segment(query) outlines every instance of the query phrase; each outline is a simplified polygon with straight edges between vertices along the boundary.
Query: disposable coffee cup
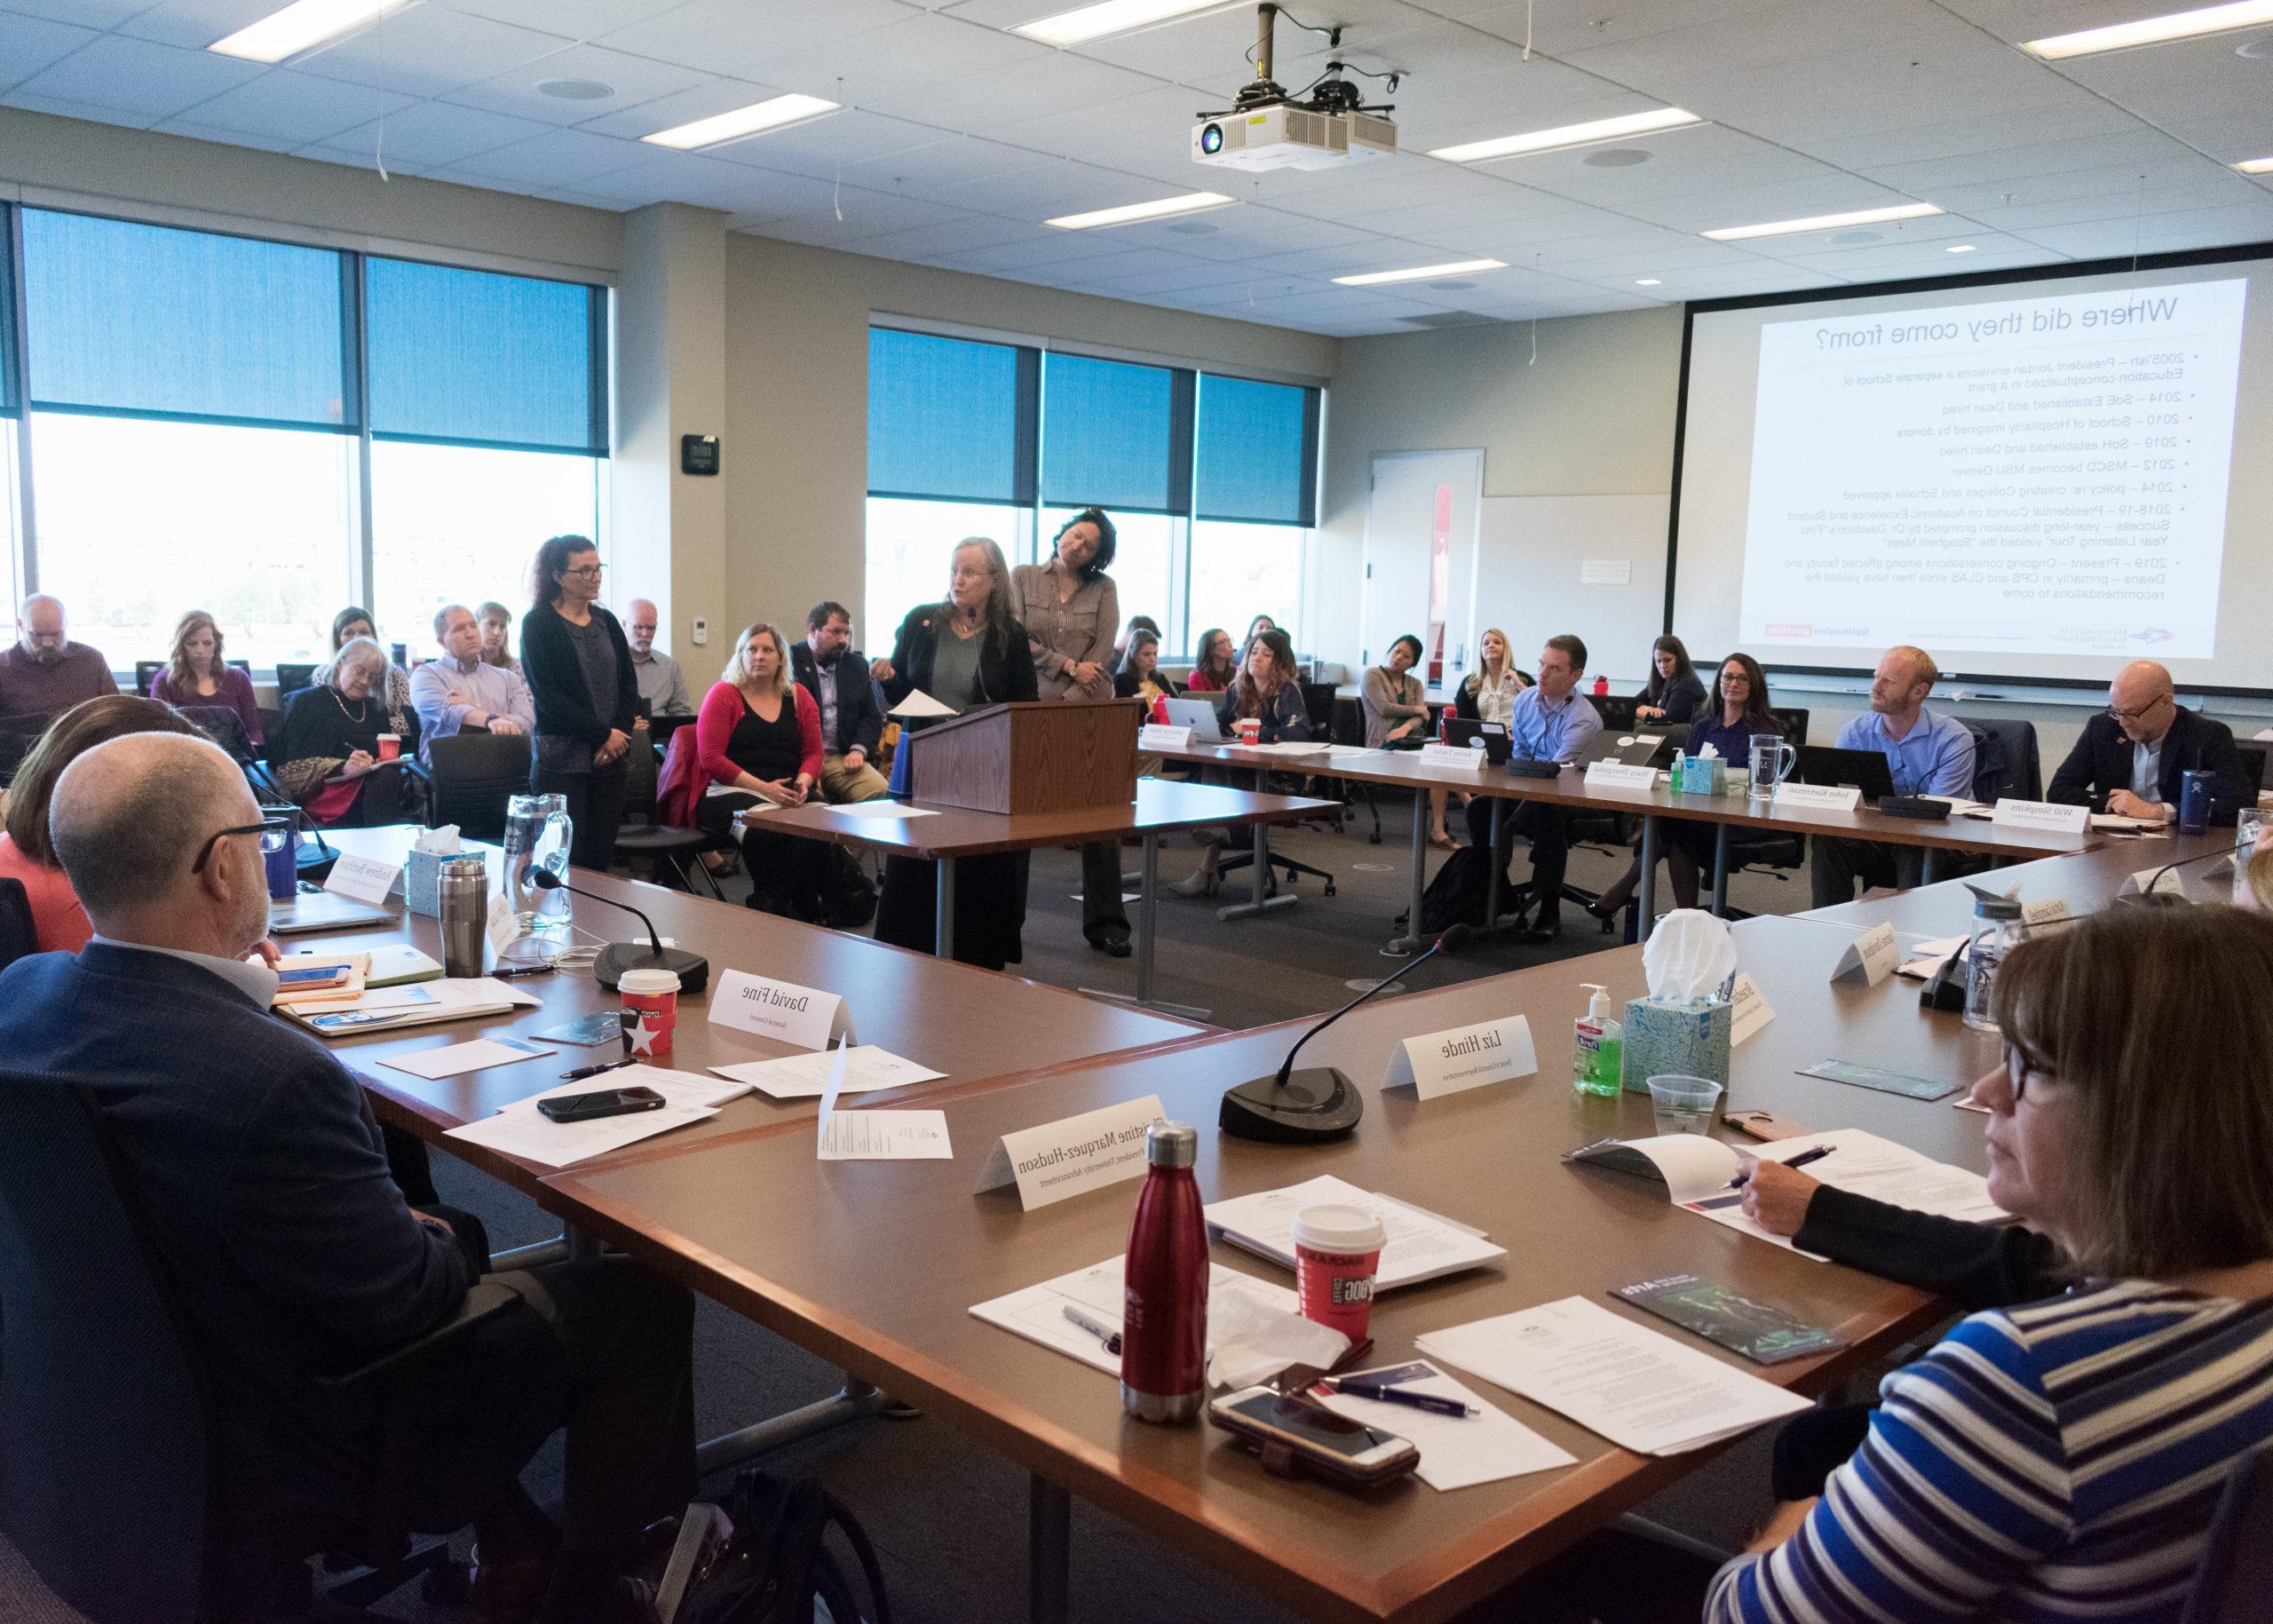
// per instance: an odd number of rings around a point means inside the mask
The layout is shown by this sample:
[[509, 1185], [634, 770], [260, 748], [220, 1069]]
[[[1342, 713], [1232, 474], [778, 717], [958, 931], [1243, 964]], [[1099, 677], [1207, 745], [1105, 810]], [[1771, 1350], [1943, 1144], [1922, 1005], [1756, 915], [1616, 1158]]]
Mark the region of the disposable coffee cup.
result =
[[644, 1047], [635, 1042], [635, 1051], [660, 1056], [670, 1053], [680, 984], [679, 975], [667, 969], [640, 968], [622, 972], [617, 986], [625, 1010], [636, 1015], [635, 1038], [645, 1038]]
[[376, 738], [376, 758], [383, 762], [394, 761], [400, 758], [401, 744], [400, 735], [389, 733], [378, 734]]
[[1239, 741], [1244, 745], [1253, 746], [1258, 741], [1261, 725], [1260, 718], [1237, 718], [1233, 725]]
[[1364, 1208], [1347, 1204], [1320, 1204], [1303, 1208], [1293, 1222], [1291, 1234], [1295, 1248], [1299, 1314], [1346, 1335], [1355, 1343], [1366, 1337], [1380, 1254], [1386, 1241], [1386, 1229], [1378, 1215]]
[[1657, 1131], [1661, 1135], [1685, 1133], [1709, 1135], [1723, 1089], [1718, 1082], [1686, 1074], [1659, 1074], [1647, 1077], [1647, 1086], [1651, 1097]]

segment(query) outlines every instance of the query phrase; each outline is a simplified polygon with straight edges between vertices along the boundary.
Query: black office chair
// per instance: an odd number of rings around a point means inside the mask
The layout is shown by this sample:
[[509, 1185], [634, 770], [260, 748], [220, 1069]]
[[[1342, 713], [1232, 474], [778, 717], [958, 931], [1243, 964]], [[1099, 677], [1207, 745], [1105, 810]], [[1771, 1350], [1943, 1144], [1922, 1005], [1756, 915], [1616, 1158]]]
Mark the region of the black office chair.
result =
[[[2043, 798], [2043, 779], [2038, 738], [2032, 723], [2021, 718], [1968, 718], [1968, 725], [1976, 736], [1976, 786], [1973, 798], [1992, 803], [1997, 796], [1981, 793], [1983, 776], [1980, 767], [1984, 756], [1992, 755], [2001, 770], [2001, 779], [1994, 786], [1999, 795], [2016, 799], [2039, 801]], [[1980, 741], [1994, 741], [1984, 749]]]
[[[1327, 870], [1282, 854], [1266, 844], [1271, 874], [1265, 877], [1263, 890], [1265, 896], [1276, 894], [1276, 875], [1283, 870], [1290, 884], [1296, 876], [1306, 875], [1323, 882], [1323, 893], [1329, 897], [1337, 893], [1334, 875]], [[1330, 685], [1302, 684], [1306, 709], [1315, 730], [1318, 704], [1313, 690], [1324, 690], [1327, 714], [1331, 717], [1333, 691]], [[1218, 865], [1218, 874], [1225, 874], [1253, 867], [1254, 854], [1251, 848], [1223, 857]], [[1269, 773], [1257, 772], [1257, 788], [1268, 789]]]
[[1599, 695], [1587, 694], [1587, 698], [1600, 717], [1604, 729], [1621, 733], [1632, 731], [1636, 722], [1636, 709], [1640, 701], [1635, 698], [1608, 694]]
[[194, 704], [178, 708], [181, 715], [198, 727], [242, 765], [255, 762], [256, 754], [240, 717], [234, 709], [225, 705]]
[[44, 731], [49, 718], [38, 714], [0, 718], [0, 788], [12, 784], [20, 764]]
[[[53, 1591], [97, 1624], [200, 1624], [281, 1616], [308, 1589], [307, 1555], [339, 1554], [372, 1570], [331, 1592], [335, 1600], [360, 1606], [446, 1563], [447, 1543], [411, 1554], [408, 1530], [389, 1513], [404, 1497], [399, 1466], [357, 1487], [360, 1504], [338, 1517], [307, 1520], [272, 1501], [255, 1471], [229, 1470], [237, 1428], [218, 1396], [224, 1390], [177, 1299], [144, 1215], [89, 1091], [42, 1075], [0, 1073], [0, 1525]], [[398, 1382], [421, 1359], [519, 1299], [504, 1285], [483, 1280], [448, 1324], [338, 1381], [371, 1395], [379, 1438], [395, 1440], [408, 1404]], [[406, 1452], [382, 1444], [374, 1459], [398, 1462]]]
[[278, 662], [275, 669], [280, 709], [285, 705], [293, 694], [312, 685], [317, 665], [311, 663]]
[[0, 970], [36, 950], [35, 923], [27, 891], [21, 881], [11, 877], [0, 879]]
[[135, 665], [136, 693], [142, 697], [149, 698], [155, 676], [166, 668], [167, 662], [156, 661], [138, 661]]
[[2273, 1620], [2273, 1453], [2262, 1446], [2242, 1457], [2229, 1471], [2209, 1530], [2207, 1542], [2178, 1624], [2269, 1624]]
[[2269, 754], [2268, 746], [2248, 743], [2237, 743], [2236, 749], [2243, 767], [2243, 774], [2245, 784], [2254, 786], [2259, 793], [2273, 785], [2267, 778]]
[[531, 777], [531, 744], [528, 737], [473, 731], [431, 741], [427, 746], [428, 762], [410, 764], [409, 769], [423, 788], [424, 820], [429, 828], [455, 823], [465, 838], [497, 843], [503, 841], [510, 796], [527, 792]]
[[656, 822], [658, 781], [661, 764], [656, 749], [644, 739], [636, 737], [627, 757], [629, 772], [625, 799], [624, 822], [617, 834], [615, 853], [637, 865], [644, 859], [659, 883], [661, 869], [666, 867], [677, 877], [680, 890], [694, 891], [693, 875], [701, 874], [705, 889], [717, 900], [725, 900], [723, 890], [700, 858], [704, 852], [725, 849], [722, 839], [703, 830], [669, 826]]
[[[1322, 734], [1336, 744], [1357, 746], [1364, 745], [1364, 716], [1362, 705], [1342, 699], [1330, 685], [1303, 685], [1306, 707], [1310, 711], [1314, 731], [1320, 731], [1319, 706], [1312, 698], [1313, 688], [1324, 689], [1327, 717]], [[1383, 839], [1382, 820], [1374, 784], [1366, 780], [1342, 780], [1342, 798], [1346, 804], [1361, 803], [1373, 820], [1368, 842], [1378, 845]]]

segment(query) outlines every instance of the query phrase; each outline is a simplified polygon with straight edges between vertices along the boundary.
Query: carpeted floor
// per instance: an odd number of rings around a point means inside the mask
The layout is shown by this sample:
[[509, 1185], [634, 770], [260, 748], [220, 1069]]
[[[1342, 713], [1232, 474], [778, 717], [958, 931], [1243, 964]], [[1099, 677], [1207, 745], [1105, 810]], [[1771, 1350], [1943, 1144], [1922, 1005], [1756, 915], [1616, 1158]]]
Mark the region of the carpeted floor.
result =
[[[806, 1442], [772, 1457], [775, 1470], [818, 1475], [859, 1515], [879, 1545], [897, 1619], [916, 1624], [1020, 1619], [1025, 1614], [1026, 1477], [1005, 1460], [927, 1419], [876, 1419]], [[1244, 875], [1232, 877], [1216, 901], [1163, 898], [1156, 996], [1208, 1008], [1216, 1025], [1243, 1028], [1332, 1009], [1398, 963], [1378, 955], [1405, 903], [1408, 828], [1404, 806], [1384, 806], [1382, 844], [1366, 840], [1370, 821], [1342, 833], [1302, 830], [1274, 836], [1275, 848], [1333, 872], [1338, 894], [1326, 899], [1312, 878], [1298, 882], [1298, 905], [1224, 924], [1213, 911], [1242, 891]], [[1088, 1624], [1279, 1623], [1294, 1615], [1186, 1559], [1152, 1537], [1077, 1502], [1073, 1530], [1073, 1617]], [[827, 1396], [837, 1387], [836, 1372], [796, 1346], [706, 1303], [698, 1317], [696, 1363], [701, 1422], [705, 1436]], [[1078, 854], [1049, 851], [1034, 856], [1023, 974], [1068, 988], [1133, 991], [1133, 965], [1089, 950], [1080, 933]], [[1767, 1503], [1766, 1439], [1760, 1437], [1715, 1459], [1644, 1509], [1647, 1516], [1729, 1548]], [[1586, 915], [1566, 907], [1563, 939], [1549, 946], [1493, 939], [1419, 969], [1413, 983], [1430, 986], [1592, 952], [1612, 942]], [[554, 1230], [532, 1204], [440, 1156], [436, 1174], [445, 1199], [482, 1214], [498, 1247], [545, 1239]], [[0, 1624], [48, 1624], [78, 1618], [45, 1592], [13, 1550], [0, 1540]], [[1794, 912], [1808, 906], [1803, 871], [1786, 880], [1744, 874], [1730, 885], [1730, 902], [1752, 912]], [[1570, 882], [1596, 891], [1624, 871], [1628, 855], [1580, 847], [1571, 860]], [[463, 1612], [425, 1606], [412, 1588], [381, 1609], [386, 1618], [454, 1624]], [[532, 1467], [530, 1485], [542, 1500], [551, 1492], [558, 1469], [557, 1444]], [[1163, 851], [1163, 879], [1181, 877], [1198, 854], [1180, 844]], [[1543, 1034], [1542, 1070], [1564, 1064], [1561, 1042]]]

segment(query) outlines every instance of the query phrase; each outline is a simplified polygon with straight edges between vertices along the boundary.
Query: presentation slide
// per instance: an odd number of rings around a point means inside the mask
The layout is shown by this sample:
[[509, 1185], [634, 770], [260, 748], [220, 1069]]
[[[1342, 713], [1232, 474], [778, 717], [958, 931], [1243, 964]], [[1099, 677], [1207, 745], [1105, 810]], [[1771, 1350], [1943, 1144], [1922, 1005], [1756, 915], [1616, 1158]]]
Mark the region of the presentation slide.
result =
[[2273, 688], [2273, 655], [2262, 633], [2273, 606], [2267, 458], [2273, 401], [2273, 355], [2266, 332], [2273, 267], [2261, 261], [2000, 284], [1931, 293], [1700, 311], [1694, 316], [1677, 540], [1675, 627], [1697, 648], [1744, 647], [1771, 665], [1866, 669], [1888, 644], [1918, 643], [1950, 670], [1986, 677], [2103, 681], [2122, 661], [2148, 654], [2201, 686]]

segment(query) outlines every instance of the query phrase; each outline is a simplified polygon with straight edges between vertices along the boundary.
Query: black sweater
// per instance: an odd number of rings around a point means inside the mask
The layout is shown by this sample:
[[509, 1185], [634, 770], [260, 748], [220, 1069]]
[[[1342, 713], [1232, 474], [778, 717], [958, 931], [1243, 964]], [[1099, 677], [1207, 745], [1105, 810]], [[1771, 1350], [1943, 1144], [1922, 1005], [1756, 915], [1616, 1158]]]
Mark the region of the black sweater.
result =
[[[952, 634], [947, 626], [954, 612], [948, 604], [923, 606], [910, 612], [898, 630], [891, 662], [895, 675], [883, 685], [888, 703], [897, 705], [916, 688], [930, 692], [940, 636]], [[1009, 629], [1006, 648], [999, 653], [991, 648], [982, 648], [978, 667], [978, 679], [982, 703], [1039, 701], [1038, 683], [1030, 645], [1024, 627], [1014, 621]]]
[[568, 624], [550, 606], [531, 610], [521, 620], [521, 669], [535, 701], [537, 735], [571, 738], [597, 750], [606, 743], [611, 730], [630, 735], [636, 723], [638, 697], [636, 675], [625, 637], [615, 616], [595, 603], [589, 613], [603, 629], [615, 654], [616, 691], [614, 715], [601, 716], [593, 707]]
[[2057, 1295], [2069, 1286], [2055, 1244], [2047, 1236], [2017, 1225], [1989, 1225], [1934, 1216], [1826, 1185], [1813, 1192], [1806, 1221], [1793, 1240], [1800, 1249], [1826, 1256], [1839, 1263], [1953, 1299], [1970, 1311], [2012, 1306]]

